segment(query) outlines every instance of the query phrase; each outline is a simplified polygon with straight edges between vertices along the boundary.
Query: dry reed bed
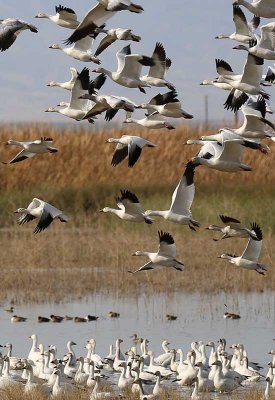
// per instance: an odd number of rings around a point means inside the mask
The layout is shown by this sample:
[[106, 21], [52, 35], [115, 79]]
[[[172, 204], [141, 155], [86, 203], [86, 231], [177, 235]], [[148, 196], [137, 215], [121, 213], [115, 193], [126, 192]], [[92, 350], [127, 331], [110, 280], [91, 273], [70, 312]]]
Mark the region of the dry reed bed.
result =
[[[2, 272], [0, 298], [14, 302], [60, 300], [67, 298], [77, 298], [90, 294], [104, 291], [121, 295], [137, 295], [144, 290], [148, 293], [182, 290], [189, 291], [216, 292], [220, 290], [257, 291], [274, 288], [275, 272], [270, 268], [265, 278], [253, 272], [240, 270], [217, 257], [224, 252], [241, 254], [245, 246], [246, 240], [228, 240], [216, 243], [211, 240], [214, 235], [204, 229], [210, 223], [218, 223], [218, 214], [225, 213], [242, 219], [247, 223], [255, 220], [262, 226], [265, 237], [261, 261], [271, 267], [273, 256], [275, 223], [273, 202], [275, 191], [271, 185], [275, 180], [272, 166], [275, 148], [268, 157], [258, 152], [247, 152], [246, 162], [256, 167], [252, 173], [225, 174], [199, 167], [196, 173], [196, 194], [193, 210], [193, 216], [203, 224], [198, 233], [190, 232], [188, 228], [158, 220], [152, 225], [132, 224], [119, 220], [115, 216], [99, 214], [98, 210], [104, 206], [115, 206], [114, 198], [118, 193], [119, 188], [129, 188], [139, 196], [145, 209], [157, 208], [162, 209], [169, 207], [172, 191], [178, 181], [186, 162], [196, 152], [196, 148], [181, 144], [191, 137], [197, 137], [207, 133], [200, 129], [191, 131], [184, 126], [173, 132], [154, 132], [142, 131], [143, 136], [160, 145], [155, 149], [145, 149], [140, 160], [132, 170], [123, 164], [113, 168], [110, 164], [113, 146], [103, 143], [109, 136], [121, 136], [121, 131], [96, 132], [84, 130], [72, 130], [59, 131], [49, 126], [37, 125], [23, 127], [1, 127], [0, 136], [3, 143], [9, 138], [25, 140], [43, 136], [54, 137], [54, 145], [60, 149], [60, 154], [46, 155], [25, 161], [17, 165], [0, 166], [0, 224], [9, 228], [0, 230], [1, 260]], [[144, 272], [134, 276], [126, 272], [142, 265], [146, 259], [130, 256], [137, 250], [154, 251], [158, 246], [157, 233], [159, 229], [171, 232], [175, 238], [179, 259], [185, 262], [186, 268], [184, 272], [161, 270], [157, 272]], [[32, 235], [33, 222], [26, 227], [17, 226], [12, 211], [20, 206], [26, 206], [33, 196], [43, 198], [64, 210], [72, 218], [68, 224], [54, 223], [49, 230], [39, 235]], [[3, 145], [0, 151], [0, 158], [5, 160], [16, 151], [5, 149]], [[131, 129], [130, 134], [139, 134], [142, 132]]]
[[[24, 393], [23, 388], [18, 385], [14, 385], [0, 391], [1, 400], [48, 400], [49, 396], [44, 394], [40, 389], [34, 390], [27, 394]], [[234, 400], [263, 400], [263, 389], [255, 388], [249, 389], [243, 390], [245, 391], [229, 394], [225, 394], [218, 398], [224, 398]], [[189, 399], [192, 391], [191, 387], [190, 390], [186, 389], [182, 392], [171, 390], [163, 391], [162, 395], [158, 396], [156, 400], [174, 400]], [[89, 400], [90, 396], [89, 392], [85, 389], [76, 389], [68, 393], [55, 397], [56, 400]], [[139, 400], [139, 394], [133, 394], [129, 389], [125, 389], [120, 397], [114, 392], [112, 399], [117, 399], [122, 398], [126, 400]], [[213, 396], [210, 393], [200, 394], [202, 400], [208, 400]], [[269, 399], [274, 400], [275, 398], [275, 393], [271, 392]], [[113, 391], [112, 387], [106, 385], [104, 390]]]

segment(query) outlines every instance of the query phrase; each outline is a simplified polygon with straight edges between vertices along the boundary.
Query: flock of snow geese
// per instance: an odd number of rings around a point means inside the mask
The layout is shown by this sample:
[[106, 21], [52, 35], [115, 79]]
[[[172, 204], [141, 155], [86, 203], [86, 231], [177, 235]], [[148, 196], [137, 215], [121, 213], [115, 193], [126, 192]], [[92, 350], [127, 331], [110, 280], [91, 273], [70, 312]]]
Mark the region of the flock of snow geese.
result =
[[[168, 341], [163, 342], [164, 353], [157, 357], [147, 348], [148, 340], [136, 338], [126, 360], [120, 349], [121, 338], [117, 340], [115, 352], [104, 358], [95, 353], [95, 340], [89, 340], [86, 346], [88, 353], [86, 358], [76, 358], [72, 348], [73, 342], [68, 342], [68, 354], [64, 360], [57, 359], [54, 345], [47, 352], [41, 344], [37, 350], [37, 336], [33, 335], [33, 346], [26, 359], [11, 357], [12, 345], [7, 345], [9, 353], [0, 359], [0, 387], [26, 379], [25, 390], [29, 391], [38, 385], [54, 397], [73, 387], [71, 382], [91, 388], [90, 400], [112, 398], [113, 393], [99, 391], [98, 383], [109, 374], [117, 384], [119, 390], [129, 386], [140, 395], [140, 399], [151, 399], [159, 395], [163, 389], [161, 379], [176, 380], [179, 385], [195, 385], [191, 398], [199, 400], [201, 390], [229, 392], [241, 385], [260, 380], [259, 365], [248, 362], [247, 354], [242, 344], [232, 345], [233, 355], [227, 354], [225, 340], [221, 339], [216, 350], [213, 341], [207, 344], [211, 349], [210, 357], [206, 355], [204, 342], [194, 342], [184, 358], [182, 350], [170, 350]], [[251, 171], [251, 167], [242, 162], [244, 148], [260, 151], [266, 155], [270, 148], [261, 140], [266, 138], [275, 141], [274, 125], [265, 115], [271, 111], [268, 102], [270, 95], [263, 89], [275, 83], [275, 70], [272, 66], [263, 74], [264, 60], [275, 60], [275, 21], [261, 26], [261, 37], [256, 32], [262, 18], [275, 18], [275, 0], [257, 0], [250, 3], [244, 0], [235, 0], [233, 6], [234, 34], [218, 34], [217, 39], [227, 38], [240, 42], [234, 49], [244, 50], [247, 54], [242, 74], [236, 74], [226, 60], [216, 59], [217, 78], [203, 81], [201, 85], [211, 85], [230, 92], [224, 104], [225, 109], [234, 111], [241, 110], [245, 119], [239, 128], [221, 128], [217, 134], [187, 141], [187, 145], [201, 145], [200, 151], [186, 164], [185, 170], [172, 195], [171, 204], [168, 210], [143, 210], [137, 196], [128, 190], [122, 190], [116, 201], [118, 208], [104, 207], [101, 212], [112, 213], [123, 220], [153, 224], [153, 217], [161, 217], [169, 221], [187, 226], [194, 231], [201, 225], [192, 217], [191, 208], [195, 193], [194, 176], [196, 168], [201, 165], [224, 172]], [[49, 107], [46, 112], [56, 112], [78, 121], [86, 120], [94, 124], [98, 115], [105, 113], [105, 120], [110, 122], [121, 109], [126, 112], [125, 123], [134, 123], [149, 129], [174, 129], [168, 118], [178, 118], [193, 119], [192, 115], [183, 109], [174, 85], [165, 78], [172, 64], [162, 44], [157, 42], [151, 56], [132, 53], [130, 45], [125, 46], [116, 54], [118, 66], [115, 73], [100, 66], [92, 71], [101, 75], [91, 81], [89, 69], [85, 66], [80, 73], [72, 67], [70, 80], [66, 82], [50, 81], [48, 87], [60, 87], [71, 92], [70, 102], [59, 102], [59, 108]], [[63, 46], [54, 43], [50, 48], [60, 50], [69, 56], [80, 61], [101, 64], [99, 56], [117, 40], [139, 42], [141, 37], [133, 33], [131, 29], [106, 29], [106, 23], [116, 12], [125, 11], [142, 14], [142, 7], [127, 0], [97, 0], [96, 4], [79, 22], [74, 10], [60, 5], [56, 7], [56, 14], [38, 13], [35, 18], [46, 18], [61, 27], [73, 30]], [[207, 229], [222, 233], [219, 240], [232, 237], [247, 238], [248, 242], [241, 256], [222, 254], [220, 258], [225, 259], [239, 267], [265, 274], [266, 267], [259, 262], [263, 236], [260, 226], [254, 221], [249, 228], [236, 218], [220, 215], [223, 226], [211, 225]], [[158, 231], [159, 246], [157, 252], [138, 251], [133, 255], [146, 257], [150, 260], [131, 274], [163, 267], [169, 267], [183, 272], [185, 263], [177, 259], [175, 241], [169, 232]], [[56, 218], [65, 223], [69, 219], [61, 210], [35, 197], [26, 208], [19, 208], [14, 212], [22, 214], [17, 223], [24, 224], [35, 219], [39, 220], [33, 233], [43, 232]], [[117, 144], [110, 165], [116, 166], [128, 157], [128, 166], [133, 167], [140, 157], [143, 147], [155, 147], [155, 144], [138, 136], [124, 135], [120, 138], [109, 138], [106, 142]], [[167, 88], [168, 92], [154, 96], [148, 103], [136, 104], [128, 98], [98, 93], [108, 77], [119, 85], [144, 92], [152, 86]], [[10, 139], [6, 144], [21, 147], [21, 151], [6, 164], [13, 164], [43, 153], [54, 153], [59, 150], [52, 146], [53, 139], [45, 137], [38, 140], [24, 142]], [[21, 31], [39, 32], [35, 26], [18, 19], [9, 18], [0, 21], [0, 49], [5, 52], [15, 42]], [[275, 385], [273, 370], [275, 363], [274, 357], [267, 376], [265, 395], [268, 399], [270, 387]], [[142, 119], [131, 118], [136, 108], [148, 111]], [[102, 33], [104, 35], [94, 53], [90, 52], [92, 45]], [[249, 24], [241, 6], [253, 13], [253, 19]], [[149, 73], [142, 75], [142, 66], [149, 67]], [[23, 369], [23, 377], [18, 379], [18, 369]], [[136, 350], [139, 342], [141, 346], [141, 354]], [[154, 384], [153, 390], [147, 390], [149, 384]], [[181, 360], [175, 361], [178, 353]], [[121, 376], [116, 381], [117, 371]], [[41, 385], [41, 379], [48, 381]]]

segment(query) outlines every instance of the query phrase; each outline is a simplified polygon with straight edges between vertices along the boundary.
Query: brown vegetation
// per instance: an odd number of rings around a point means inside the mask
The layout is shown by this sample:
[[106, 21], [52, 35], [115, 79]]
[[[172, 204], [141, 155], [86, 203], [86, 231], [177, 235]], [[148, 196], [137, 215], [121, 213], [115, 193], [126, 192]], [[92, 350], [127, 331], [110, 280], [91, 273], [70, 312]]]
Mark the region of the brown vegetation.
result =
[[[252, 271], [240, 270], [217, 257], [223, 252], [241, 253], [246, 243], [245, 239], [229, 239], [216, 243], [211, 239], [218, 236], [204, 229], [210, 223], [219, 223], [218, 214], [225, 213], [241, 219], [246, 223], [257, 221], [265, 232], [261, 262], [272, 267], [275, 228], [273, 183], [275, 178], [271, 165], [274, 161], [275, 154], [273, 143], [269, 157], [254, 151], [247, 152], [246, 162], [254, 167], [255, 171], [248, 173], [220, 173], [200, 166], [196, 173], [196, 196], [192, 210], [194, 216], [203, 226], [196, 232], [191, 232], [187, 226], [180, 226], [158, 219], [152, 225], [127, 223], [111, 215], [99, 214], [99, 209], [105, 206], [115, 206], [114, 198], [121, 188], [129, 188], [139, 197], [145, 209], [166, 209], [170, 206], [171, 195], [182, 173], [185, 163], [197, 152], [197, 146], [183, 146], [188, 138], [201, 136], [203, 130], [189, 131], [184, 126], [173, 132], [128, 131], [132, 134], [140, 134], [158, 144], [158, 148], [144, 150], [140, 161], [130, 170], [124, 163], [114, 168], [110, 165], [113, 145], [103, 143], [109, 136], [120, 136], [123, 132], [58, 131], [48, 126], [3, 127], [0, 132], [2, 144], [9, 138], [24, 140], [38, 138], [42, 136], [52, 136], [59, 153], [40, 156], [14, 165], [3, 165], [0, 169], [0, 222], [3, 227], [0, 231], [1, 261], [1, 285], [0, 298], [15, 302], [59, 300], [67, 298], [76, 298], [100, 291], [112, 292], [118, 295], [137, 295], [144, 290], [148, 293], [179, 290], [212, 292], [237, 290], [248, 291], [274, 289], [275, 272], [270, 267], [265, 278]], [[185, 262], [185, 272], [163, 270], [140, 273], [134, 276], [127, 272], [147, 262], [143, 257], [130, 257], [137, 250], [155, 251], [158, 244], [157, 232], [160, 228], [173, 234], [176, 243], [179, 259]], [[38, 235], [32, 233], [35, 222], [17, 227], [16, 218], [12, 211], [19, 207], [26, 206], [33, 197], [40, 197], [64, 210], [70, 217], [69, 223], [65, 225], [56, 220], [48, 230]], [[6, 149], [3, 144], [0, 154], [2, 160], [7, 160], [16, 150]]]

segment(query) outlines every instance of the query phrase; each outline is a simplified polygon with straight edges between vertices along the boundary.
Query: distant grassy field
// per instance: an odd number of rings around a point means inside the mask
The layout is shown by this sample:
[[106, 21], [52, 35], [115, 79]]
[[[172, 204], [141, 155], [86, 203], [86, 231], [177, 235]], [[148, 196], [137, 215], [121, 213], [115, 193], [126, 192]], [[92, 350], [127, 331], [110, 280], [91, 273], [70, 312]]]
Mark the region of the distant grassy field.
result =
[[[191, 232], [187, 226], [180, 226], [158, 219], [152, 225], [127, 223], [118, 219], [113, 215], [100, 214], [99, 210], [105, 206], [115, 207], [114, 199], [121, 189], [129, 189], [137, 195], [145, 209], [169, 209], [172, 193], [180, 178], [186, 163], [196, 152], [199, 147], [183, 145], [190, 138], [198, 138], [203, 134], [210, 134], [216, 131], [205, 132], [202, 128], [190, 131], [184, 126], [174, 131], [140, 131], [127, 129], [129, 134], [141, 135], [159, 145], [156, 149], [144, 149], [139, 162], [131, 170], [124, 162], [115, 168], [110, 165], [114, 145], [104, 143], [109, 136], [119, 137], [124, 131], [110, 131], [97, 133], [86, 130], [70, 130], [62, 131], [41, 125], [1, 128], [0, 160], [7, 160], [16, 153], [17, 149], [3, 146], [7, 139], [25, 140], [51, 136], [60, 152], [36, 157], [18, 164], [0, 166], [0, 207], [1, 285], [0, 298], [15, 302], [61, 300], [67, 297], [74, 298], [100, 291], [110, 291], [123, 295], [138, 294], [141, 290], [150, 293], [177, 290], [210, 292], [240, 290], [247, 291], [273, 289], [275, 274], [272, 269], [274, 250], [275, 218], [274, 210], [275, 180], [275, 145], [271, 142], [271, 151], [268, 157], [257, 151], [246, 152], [245, 162], [253, 167], [253, 172], [233, 173], [222, 173], [202, 167], [197, 168], [195, 177], [196, 194], [192, 210], [194, 218], [201, 222], [201, 228], [196, 232]], [[246, 239], [228, 240], [216, 243], [211, 239], [218, 236], [204, 229], [211, 223], [219, 224], [219, 213], [239, 218], [247, 224], [256, 220], [263, 229], [264, 239], [261, 261], [270, 267], [265, 278], [254, 272], [240, 270], [216, 257], [225, 252], [240, 254], [246, 245]], [[127, 272], [145, 263], [146, 259], [130, 256], [137, 250], [155, 251], [158, 244], [157, 232], [161, 229], [170, 232], [175, 238], [179, 259], [185, 262], [186, 267], [184, 272], [161, 270], [157, 272], [146, 272], [133, 276]], [[33, 235], [34, 222], [24, 226], [17, 226], [13, 210], [27, 206], [33, 197], [39, 197], [59, 207], [71, 218], [68, 224], [62, 224], [57, 221], [46, 231], [38, 235]]]

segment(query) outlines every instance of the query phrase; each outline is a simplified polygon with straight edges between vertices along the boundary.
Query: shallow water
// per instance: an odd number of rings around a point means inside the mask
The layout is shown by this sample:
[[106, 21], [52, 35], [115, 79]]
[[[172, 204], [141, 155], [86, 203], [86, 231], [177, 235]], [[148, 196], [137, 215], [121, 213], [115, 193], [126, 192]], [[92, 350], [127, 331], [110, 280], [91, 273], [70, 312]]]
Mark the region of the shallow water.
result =
[[[190, 343], [197, 340], [217, 342], [218, 338], [225, 337], [229, 346], [233, 343], [244, 343], [248, 351], [249, 358], [265, 366], [270, 360], [268, 353], [275, 345], [273, 341], [275, 334], [274, 327], [275, 323], [275, 293], [271, 292], [257, 294], [253, 293], [233, 295], [223, 294], [213, 296], [207, 295], [178, 293], [171, 295], [140, 296], [136, 298], [116, 298], [99, 295], [91, 297], [85, 301], [57, 304], [16, 306], [14, 313], [29, 318], [25, 323], [10, 323], [11, 314], [4, 311], [8, 304], [0, 310], [0, 341], [2, 345], [9, 342], [13, 344], [13, 356], [27, 356], [31, 343], [29, 336], [35, 332], [38, 336], [38, 341], [45, 345], [56, 344], [58, 351], [58, 357], [62, 357], [66, 352], [66, 341], [73, 340], [78, 344], [75, 348], [77, 355], [85, 355], [86, 351], [84, 347], [88, 339], [95, 338], [97, 343], [96, 352], [103, 356], [107, 355], [109, 351], [109, 345], [119, 337], [123, 339], [122, 349], [126, 352], [131, 346], [130, 336], [135, 333], [150, 340], [149, 347], [157, 354], [162, 353], [161, 344], [162, 340], [169, 339], [172, 348], [182, 348], [185, 354], [190, 348]], [[100, 316], [97, 322], [77, 323], [70, 321], [64, 321], [60, 323], [37, 323], [37, 315], [48, 316], [53, 313], [58, 315], [85, 316], [89, 314]], [[241, 313], [241, 320], [232, 320], [224, 319], [223, 315], [226, 310], [224, 303], [228, 305], [228, 311]], [[120, 319], [110, 319], [107, 315], [110, 310], [120, 312]], [[168, 322], [165, 317], [166, 313], [178, 315], [177, 321]]]

